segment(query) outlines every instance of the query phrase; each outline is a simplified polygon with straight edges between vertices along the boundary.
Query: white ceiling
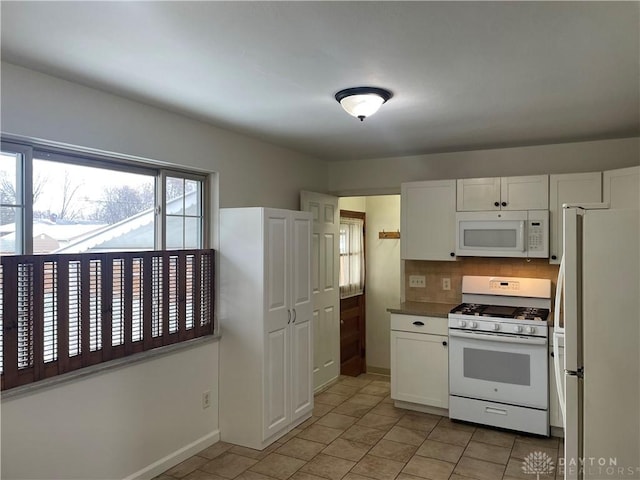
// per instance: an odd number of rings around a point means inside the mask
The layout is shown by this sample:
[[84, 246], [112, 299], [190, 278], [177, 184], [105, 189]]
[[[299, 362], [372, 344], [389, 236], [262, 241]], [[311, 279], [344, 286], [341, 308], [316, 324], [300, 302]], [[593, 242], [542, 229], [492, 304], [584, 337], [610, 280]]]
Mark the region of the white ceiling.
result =
[[[184, 114], [328, 160], [343, 160], [632, 136], [640, 134], [640, 3], [636, 2], [280, 2], [127, 2], [1, 2], [1, 59]], [[363, 85], [389, 88], [395, 95], [378, 113], [362, 122], [346, 114], [332, 96], [340, 89]]]

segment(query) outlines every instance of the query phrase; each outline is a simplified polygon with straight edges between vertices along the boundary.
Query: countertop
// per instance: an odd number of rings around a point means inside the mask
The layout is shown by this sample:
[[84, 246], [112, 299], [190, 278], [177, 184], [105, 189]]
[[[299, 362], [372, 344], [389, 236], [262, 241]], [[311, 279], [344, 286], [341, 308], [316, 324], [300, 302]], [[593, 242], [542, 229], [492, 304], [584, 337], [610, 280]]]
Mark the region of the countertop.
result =
[[402, 314], [426, 316], [445, 318], [447, 318], [449, 311], [459, 304], [428, 303], [430, 302], [405, 302], [398, 305], [400, 306], [387, 308], [388, 312], [396, 314]]

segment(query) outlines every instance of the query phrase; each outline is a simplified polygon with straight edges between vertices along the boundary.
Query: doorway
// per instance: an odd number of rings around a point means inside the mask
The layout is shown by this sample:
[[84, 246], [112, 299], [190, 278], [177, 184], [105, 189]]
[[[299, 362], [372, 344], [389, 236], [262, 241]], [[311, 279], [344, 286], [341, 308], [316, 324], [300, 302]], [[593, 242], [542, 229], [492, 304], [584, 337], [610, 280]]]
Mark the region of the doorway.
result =
[[348, 210], [340, 210], [340, 355], [340, 371], [342, 375], [356, 376], [366, 372], [366, 326], [365, 313], [366, 309], [365, 284], [365, 237], [365, 228], [366, 213]]

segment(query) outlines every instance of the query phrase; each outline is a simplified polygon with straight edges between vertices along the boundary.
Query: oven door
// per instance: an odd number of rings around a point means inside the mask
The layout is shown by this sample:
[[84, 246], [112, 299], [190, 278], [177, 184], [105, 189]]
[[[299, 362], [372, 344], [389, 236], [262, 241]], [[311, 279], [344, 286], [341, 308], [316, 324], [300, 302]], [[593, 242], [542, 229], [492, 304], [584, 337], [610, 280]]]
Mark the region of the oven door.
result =
[[547, 338], [449, 329], [449, 354], [450, 394], [458, 396], [542, 409], [548, 409], [548, 371]]

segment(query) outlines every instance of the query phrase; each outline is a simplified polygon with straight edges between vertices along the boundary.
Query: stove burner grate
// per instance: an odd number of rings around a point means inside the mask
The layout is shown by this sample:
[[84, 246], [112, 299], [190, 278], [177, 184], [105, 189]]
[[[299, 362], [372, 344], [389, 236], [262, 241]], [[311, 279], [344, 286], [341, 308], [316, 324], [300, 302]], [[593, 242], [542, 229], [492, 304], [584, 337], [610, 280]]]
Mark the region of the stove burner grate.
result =
[[501, 306], [499, 305], [489, 305], [469, 303], [463, 303], [453, 308], [450, 313], [466, 315], [510, 319], [546, 321], [549, 315], [549, 309], [533, 307]]

